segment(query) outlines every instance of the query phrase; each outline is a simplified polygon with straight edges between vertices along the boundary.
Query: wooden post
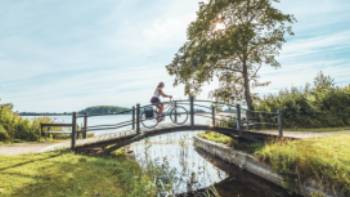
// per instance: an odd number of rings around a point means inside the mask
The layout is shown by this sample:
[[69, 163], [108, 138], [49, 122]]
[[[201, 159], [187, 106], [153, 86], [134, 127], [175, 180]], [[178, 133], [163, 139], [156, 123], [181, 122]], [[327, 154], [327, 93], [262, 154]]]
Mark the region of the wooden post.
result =
[[40, 136], [43, 137], [43, 126], [41, 122], [40, 125]]
[[140, 104], [137, 104], [136, 107], [136, 130], [137, 134], [140, 134]]
[[212, 112], [211, 110], [212, 114], [212, 126], [215, 127], [216, 125], [216, 116], [215, 111], [216, 113], [215, 108], [215, 107], [216, 106], [212, 105], [212, 110], [211, 108]]
[[72, 126], [71, 141], [71, 149], [74, 150], [75, 148], [76, 143], [77, 125], [77, 120], [76, 122], [77, 117], [77, 113], [75, 112], [73, 112], [72, 117]]
[[88, 114], [86, 113], [84, 113], [84, 117], [83, 128], [83, 132], [82, 136], [83, 134], [83, 139], [86, 139], [87, 137], [87, 133], [88, 119]]
[[177, 101], [175, 101], [174, 104], [174, 112], [175, 118], [174, 119], [175, 123], [179, 122], [177, 120], [178, 117], [177, 116]]
[[241, 121], [241, 108], [240, 104], [237, 104], [236, 107], [236, 117], [237, 115], [236, 119], [237, 117], [236, 124], [236, 128], [238, 131], [240, 136], [242, 134]]
[[135, 130], [135, 113], [136, 115], [135, 110], [136, 110], [134, 105], [132, 108], [132, 130]]
[[190, 119], [191, 123], [190, 121], [191, 127], [193, 127], [195, 123], [194, 122], [194, 112], [195, 114], [194, 109], [194, 97], [192, 96], [190, 96]]
[[278, 120], [278, 125], [279, 137], [281, 137], [282, 139], [283, 135], [283, 114], [282, 110], [278, 110], [278, 116], [277, 120], [278, 118], [277, 122]]

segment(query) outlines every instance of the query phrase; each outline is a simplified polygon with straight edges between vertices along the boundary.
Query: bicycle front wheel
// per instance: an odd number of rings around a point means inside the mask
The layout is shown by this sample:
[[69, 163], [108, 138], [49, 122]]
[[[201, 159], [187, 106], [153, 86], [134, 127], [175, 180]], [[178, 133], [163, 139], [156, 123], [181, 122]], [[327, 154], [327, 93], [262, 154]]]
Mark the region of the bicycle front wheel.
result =
[[183, 125], [187, 122], [188, 118], [188, 112], [186, 108], [181, 106], [177, 106], [177, 107], [171, 110], [170, 114], [170, 118], [172, 122], [178, 125]]

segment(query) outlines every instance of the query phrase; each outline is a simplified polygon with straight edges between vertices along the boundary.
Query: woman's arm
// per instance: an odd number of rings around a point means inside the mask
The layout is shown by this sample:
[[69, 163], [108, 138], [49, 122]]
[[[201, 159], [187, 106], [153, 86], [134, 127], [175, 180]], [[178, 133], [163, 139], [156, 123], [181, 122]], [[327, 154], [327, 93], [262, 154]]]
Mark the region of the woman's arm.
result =
[[162, 89], [159, 89], [159, 92], [162, 97], [168, 98], [172, 98], [172, 96], [170, 95], [165, 94]]

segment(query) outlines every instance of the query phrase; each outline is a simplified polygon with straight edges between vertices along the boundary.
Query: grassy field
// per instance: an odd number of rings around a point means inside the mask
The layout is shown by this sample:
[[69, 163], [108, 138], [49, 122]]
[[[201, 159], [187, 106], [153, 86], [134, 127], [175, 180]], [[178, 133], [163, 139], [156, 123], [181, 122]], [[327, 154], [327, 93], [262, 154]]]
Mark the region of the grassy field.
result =
[[336, 135], [336, 136], [296, 141], [277, 142], [266, 145], [261, 149], [255, 153], [258, 158], [272, 165], [273, 169], [279, 173], [297, 181], [296, 183], [305, 181], [311, 178], [317, 181], [317, 183], [323, 187], [339, 191], [344, 193], [349, 196], [350, 192], [350, 135]]
[[59, 196], [71, 196], [69, 197], [80, 196], [151, 196], [155, 196], [155, 189], [150, 178], [146, 173], [142, 171], [138, 164], [134, 161], [122, 156], [104, 158], [79, 155], [65, 152], [57, 152], [55, 153], [50, 153], [9, 157], [0, 156], [0, 196], [18, 196], [35, 197], [40, 196], [44, 197]]

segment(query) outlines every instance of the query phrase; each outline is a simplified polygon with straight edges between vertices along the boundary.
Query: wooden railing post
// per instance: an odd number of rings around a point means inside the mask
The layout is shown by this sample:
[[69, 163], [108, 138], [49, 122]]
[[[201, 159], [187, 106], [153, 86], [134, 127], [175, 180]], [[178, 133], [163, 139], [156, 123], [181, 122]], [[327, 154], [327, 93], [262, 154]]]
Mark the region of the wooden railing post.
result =
[[88, 114], [86, 113], [84, 113], [83, 129], [83, 133], [82, 136], [83, 134], [83, 139], [86, 139], [87, 138], [87, 134], [88, 120]]
[[43, 137], [44, 136], [43, 133], [43, 125], [44, 124], [40, 123], [40, 136]]
[[175, 101], [174, 104], [174, 112], [175, 118], [174, 119], [175, 123], [179, 122], [176, 120], [178, 119], [177, 114], [177, 101]]
[[212, 116], [212, 126], [215, 127], [216, 125], [216, 114], [215, 107], [213, 104], [211, 108]]
[[283, 114], [282, 110], [278, 110], [278, 118], [277, 116], [278, 125], [279, 137], [281, 137], [282, 139], [283, 135]]
[[193, 127], [195, 123], [194, 120], [194, 112], [195, 114], [194, 109], [194, 97], [192, 96], [190, 96], [190, 121], [191, 127]]
[[136, 107], [136, 130], [137, 134], [140, 134], [140, 104], [137, 104]]
[[242, 105], [238, 104], [236, 106], [236, 117], [237, 115], [236, 119], [237, 117], [236, 124], [236, 128], [238, 131], [240, 136], [242, 134], [241, 119], [241, 106]]
[[134, 105], [132, 108], [132, 130], [135, 130], [135, 113], [136, 115], [135, 110], [136, 110]]
[[72, 117], [72, 126], [71, 141], [71, 149], [74, 150], [75, 148], [76, 143], [77, 129], [77, 113], [75, 112], [73, 112]]

